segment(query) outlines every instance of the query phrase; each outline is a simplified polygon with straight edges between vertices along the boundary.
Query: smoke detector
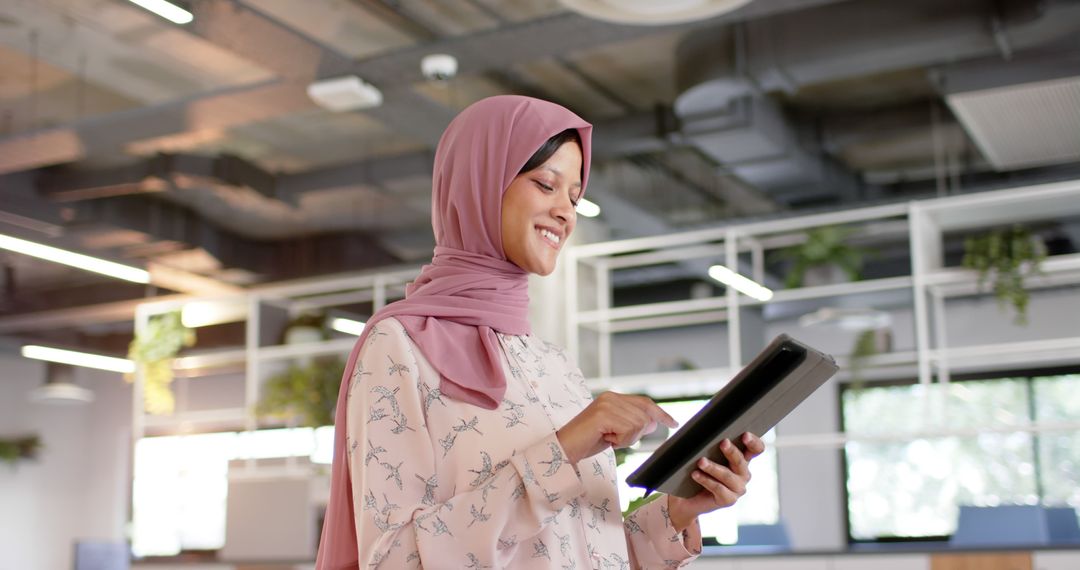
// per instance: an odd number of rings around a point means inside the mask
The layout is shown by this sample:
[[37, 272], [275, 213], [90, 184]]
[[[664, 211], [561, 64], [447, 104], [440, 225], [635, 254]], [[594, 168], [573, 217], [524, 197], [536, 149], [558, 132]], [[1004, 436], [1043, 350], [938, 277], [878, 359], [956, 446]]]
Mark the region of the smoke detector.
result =
[[458, 69], [458, 61], [454, 56], [447, 54], [431, 54], [424, 57], [421, 61], [421, 72], [423, 76], [429, 80], [435, 80], [440, 81], [452, 79], [456, 74]]
[[681, 23], [706, 19], [737, 9], [749, 3], [752, 0], [666, 0], [662, 1], [650, 0], [560, 0], [563, 5], [572, 10], [591, 18], [621, 24], [648, 25], [660, 25]]
[[95, 396], [91, 390], [78, 386], [72, 382], [73, 370], [70, 366], [56, 363], [48, 363], [46, 371], [46, 380], [44, 385], [33, 390], [29, 395], [29, 400], [34, 403], [54, 405], [83, 405], [94, 401]]
[[376, 107], [382, 104], [383, 98], [381, 91], [371, 84], [356, 76], [351, 75], [334, 78], [319, 80], [308, 85], [307, 93], [312, 100], [320, 106], [331, 111], [339, 112], [359, 110]]

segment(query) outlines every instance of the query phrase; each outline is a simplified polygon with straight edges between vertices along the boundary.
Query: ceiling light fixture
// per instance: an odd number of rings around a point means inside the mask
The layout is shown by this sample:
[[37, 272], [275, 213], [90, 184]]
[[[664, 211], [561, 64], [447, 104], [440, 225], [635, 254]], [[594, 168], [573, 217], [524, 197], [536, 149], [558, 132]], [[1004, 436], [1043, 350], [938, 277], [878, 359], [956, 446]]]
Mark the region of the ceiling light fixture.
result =
[[330, 325], [332, 329], [341, 332], [358, 336], [362, 334], [365, 326], [364, 322], [339, 317], [335, 317], [331, 321]]
[[763, 302], [770, 300], [773, 296], [773, 291], [766, 287], [731, 270], [725, 266], [721, 265], [714, 265], [709, 268], [708, 273], [710, 277], [723, 284], [734, 288], [738, 291], [750, 297]]
[[581, 198], [576, 207], [576, 211], [579, 215], [590, 218], [597, 217], [600, 213], [600, 207], [596, 204], [584, 198]]
[[702, 20], [735, 10], [749, 3], [752, 0], [666, 0], [662, 1], [650, 0], [560, 0], [566, 7], [588, 17], [605, 21], [623, 24], [650, 25], [662, 25]]
[[354, 75], [318, 80], [310, 84], [307, 88], [307, 94], [316, 104], [330, 111], [339, 112], [358, 110], [376, 107], [382, 104], [383, 98], [381, 91], [371, 84]]
[[45, 384], [31, 391], [28, 397], [31, 402], [43, 404], [70, 405], [78, 405], [93, 402], [95, 397], [92, 391], [73, 383], [73, 371], [70, 366], [51, 362], [47, 364]]
[[131, 2], [153, 13], [174, 23], [182, 25], [192, 22], [194, 18], [192, 13], [180, 7], [165, 0], [128, 0]]
[[123, 373], [133, 373], [135, 369], [135, 363], [127, 359], [35, 345], [26, 345], [21, 348], [22, 357], [63, 364], [67, 364]]
[[181, 322], [184, 327], [194, 328], [220, 324], [241, 321], [247, 317], [248, 309], [247, 302], [243, 299], [231, 299], [227, 300], [217, 300], [195, 301], [187, 303], [181, 308]]
[[0, 234], [0, 248], [45, 260], [125, 280], [144, 284], [150, 282], [150, 274], [145, 270], [53, 247], [5, 235]]

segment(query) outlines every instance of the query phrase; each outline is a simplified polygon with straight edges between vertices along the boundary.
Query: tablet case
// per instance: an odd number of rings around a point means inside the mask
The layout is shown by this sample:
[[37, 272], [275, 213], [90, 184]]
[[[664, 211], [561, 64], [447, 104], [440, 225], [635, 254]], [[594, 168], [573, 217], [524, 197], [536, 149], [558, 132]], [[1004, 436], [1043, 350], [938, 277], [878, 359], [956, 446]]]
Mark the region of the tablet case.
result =
[[834, 358], [797, 341], [784, 333], [777, 337], [712, 398], [703, 408], [662, 445], [635, 471], [627, 478], [627, 484], [686, 498], [696, 495], [703, 488], [690, 477], [699, 458], [704, 457], [723, 465], [728, 463], [717, 445], [724, 439], [729, 439], [741, 450], [745, 450], [741, 440], [737, 439], [744, 431], [760, 436], [769, 430], [838, 371]]

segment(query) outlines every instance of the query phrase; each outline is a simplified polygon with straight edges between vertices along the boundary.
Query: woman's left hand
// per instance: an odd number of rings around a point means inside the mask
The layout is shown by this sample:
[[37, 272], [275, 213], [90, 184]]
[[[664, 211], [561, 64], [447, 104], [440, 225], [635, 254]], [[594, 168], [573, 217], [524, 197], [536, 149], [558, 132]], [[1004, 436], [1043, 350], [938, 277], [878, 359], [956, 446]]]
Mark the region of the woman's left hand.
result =
[[702, 458], [692, 476], [704, 488], [696, 495], [689, 499], [668, 495], [669, 513], [673, 527], [680, 532], [692, 524], [699, 515], [732, 505], [745, 493], [747, 484], [751, 478], [748, 462], [765, 451], [764, 443], [756, 436], [748, 432], [741, 436], [745, 454], [729, 440], [723, 440], [720, 445], [721, 451], [727, 459], [728, 467]]

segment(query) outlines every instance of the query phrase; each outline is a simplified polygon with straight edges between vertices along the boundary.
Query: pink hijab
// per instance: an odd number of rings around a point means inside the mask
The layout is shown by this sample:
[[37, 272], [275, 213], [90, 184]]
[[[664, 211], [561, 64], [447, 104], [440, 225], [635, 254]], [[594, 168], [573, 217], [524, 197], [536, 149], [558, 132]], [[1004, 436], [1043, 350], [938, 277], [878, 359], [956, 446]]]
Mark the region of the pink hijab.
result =
[[351, 480], [345, 447], [347, 388], [357, 357], [373, 325], [384, 318], [396, 317], [441, 377], [440, 390], [449, 397], [489, 409], [498, 408], [506, 388], [496, 331], [514, 335], [529, 334], [527, 272], [505, 258], [501, 236], [502, 194], [539, 147], [551, 137], [567, 129], [576, 129], [581, 137], [583, 161], [582, 188], [586, 187], [591, 153], [591, 125], [558, 104], [521, 96], [495, 96], [476, 102], [460, 113], [444, 131], [435, 154], [432, 221], [436, 242], [432, 263], [423, 267], [418, 278], [407, 286], [405, 299], [386, 306], [370, 318], [348, 359], [337, 402], [335, 446], [330, 495], [317, 561], [316, 570], [359, 569]]

